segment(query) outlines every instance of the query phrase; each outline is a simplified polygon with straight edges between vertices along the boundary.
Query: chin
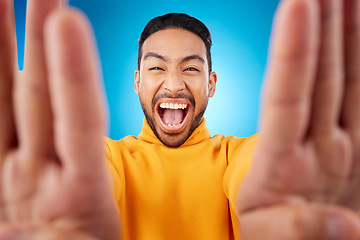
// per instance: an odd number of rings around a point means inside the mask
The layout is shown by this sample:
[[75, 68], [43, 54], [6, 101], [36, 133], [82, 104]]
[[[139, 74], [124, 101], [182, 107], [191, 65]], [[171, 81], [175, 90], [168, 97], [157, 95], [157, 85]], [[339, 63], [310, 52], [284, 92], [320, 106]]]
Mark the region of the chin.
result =
[[166, 146], [174, 148], [178, 147], [184, 144], [201, 122], [207, 105], [207, 100], [198, 113], [195, 112], [195, 102], [189, 97], [185, 98], [160, 98], [154, 105], [151, 111], [147, 111], [147, 109], [140, 98], [141, 105], [143, 109], [146, 119], [155, 136]]
[[186, 142], [186, 141], [190, 136], [191, 134], [190, 129], [191, 128], [187, 129], [188, 127], [182, 130], [181, 132], [173, 133], [166, 132], [158, 126], [157, 130], [155, 134], [162, 143], [167, 146], [170, 147], [174, 148], [179, 147], [184, 143]]

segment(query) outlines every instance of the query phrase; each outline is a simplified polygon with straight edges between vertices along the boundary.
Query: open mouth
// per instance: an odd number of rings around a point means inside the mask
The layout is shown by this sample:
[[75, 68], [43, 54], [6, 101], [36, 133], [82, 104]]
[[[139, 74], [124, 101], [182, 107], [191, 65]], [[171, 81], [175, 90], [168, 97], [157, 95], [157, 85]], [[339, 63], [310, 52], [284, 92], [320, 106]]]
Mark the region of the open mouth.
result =
[[185, 125], [188, 116], [190, 105], [190, 103], [186, 100], [172, 99], [168, 99], [170, 100], [163, 100], [159, 102], [157, 106], [157, 110], [161, 125], [164, 131], [172, 133], [178, 132], [182, 130]]

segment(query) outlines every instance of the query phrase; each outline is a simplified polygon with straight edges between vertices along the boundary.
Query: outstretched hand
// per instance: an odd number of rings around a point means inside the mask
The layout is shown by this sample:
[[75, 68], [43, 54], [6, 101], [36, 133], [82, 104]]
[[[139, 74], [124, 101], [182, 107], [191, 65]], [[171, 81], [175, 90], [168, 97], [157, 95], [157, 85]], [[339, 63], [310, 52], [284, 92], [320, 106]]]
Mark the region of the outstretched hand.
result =
[[0, 156], [0, 239], [11, 239], [16, 235], [26, 239], [101, 239], [116, 240], [120, 239], [120, 226], [117, 209], [112, 197], [110, 180], [107, 173], [102, 137], [105, 131], [104, 106], [96, 53], [90, 26], [84, 16], [78, 12], [66, 9], [58, 10], [61, 0], [28, 0], [24, 70], [19, 73], [16, 63], [13, 0], [0, 0]]
[[348, 240], [360, 238], [360, 230], [354, 210], [360, 209], [360, 30], [360, 0], [283, 0], [280, 4], [274, 24], [272, 43], [264, 95], [261, 126], [262, 136], [255, 154], [253, 166], [239, 193], [238, 210], [240, 218], [243, 240], [265, 239], [269, 240], [296, 239], [344, 239]]

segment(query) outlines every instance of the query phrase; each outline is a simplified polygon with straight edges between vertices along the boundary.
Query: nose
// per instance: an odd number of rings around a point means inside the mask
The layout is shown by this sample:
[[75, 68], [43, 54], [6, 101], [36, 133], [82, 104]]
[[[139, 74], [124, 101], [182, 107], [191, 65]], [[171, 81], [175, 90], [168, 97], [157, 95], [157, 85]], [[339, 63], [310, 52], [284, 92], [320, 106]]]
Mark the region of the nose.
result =
[[166, 77], [163, 83], [163, 85], [164, 89], [168, 91], [173, 95], [175, 95], [185, 89], [185, 85], [184, 81], [180, 75], [180, 74], [174, 72], [170, 72], [164, 77]]

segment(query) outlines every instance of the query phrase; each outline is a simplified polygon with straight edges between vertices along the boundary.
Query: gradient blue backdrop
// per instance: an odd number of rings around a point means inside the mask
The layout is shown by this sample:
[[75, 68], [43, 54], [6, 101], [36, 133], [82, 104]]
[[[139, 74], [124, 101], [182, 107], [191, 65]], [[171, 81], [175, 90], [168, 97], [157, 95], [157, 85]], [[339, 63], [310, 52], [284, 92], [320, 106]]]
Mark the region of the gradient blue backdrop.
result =
[[[106, 92], [109, 105], [110, 127], [109, 136], [114, 139], [119, 139], [127, 135], [137, 135], [141, 130], [143, 115], [138, 98], [133, 89], [133, 78], [134, 72], [137, 67], [137, 41], [143, 28], [151, 18], [170, 12], [183, 12], [198, 18], [206, 24], [212, 33], [213, 41], [212, 55], [213, 59], [213, 69], [218, 73], [218, 82], [215, 96], [210, 100], [205, 116], [211, 135], [218, 134], [241, 136], [249, 136], [257, 131], [259, 107], [259, 98], [265, 66], [272, 19], [279, 0], [247, 0], [217, 1], [213, 0], [199, 1], [187, 0], [179, 1], [159, 0], [155, 1], [87, 0], [70, 0], [70, 4], [82, 10], [90, 18], [97, 40], [102, 66]], [[15, 0], [15, 5], [17, 25], [17, 34], [19, 50], [19, 67], [22, 67], [22, 50], [26, 0]]]

